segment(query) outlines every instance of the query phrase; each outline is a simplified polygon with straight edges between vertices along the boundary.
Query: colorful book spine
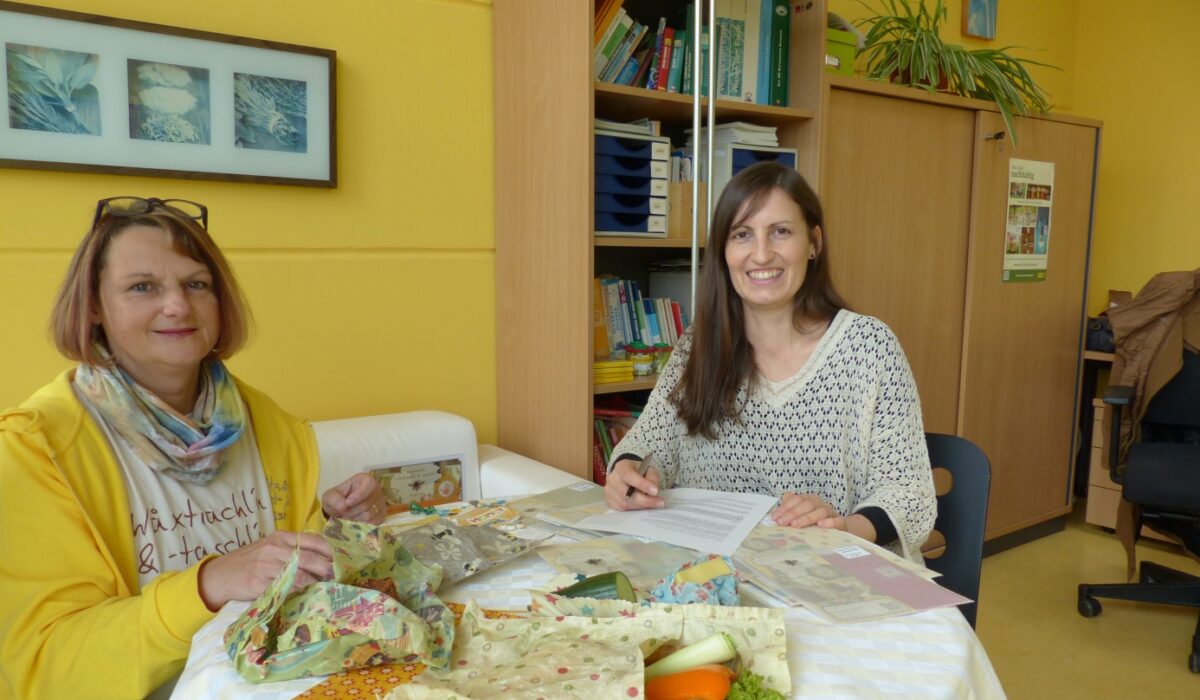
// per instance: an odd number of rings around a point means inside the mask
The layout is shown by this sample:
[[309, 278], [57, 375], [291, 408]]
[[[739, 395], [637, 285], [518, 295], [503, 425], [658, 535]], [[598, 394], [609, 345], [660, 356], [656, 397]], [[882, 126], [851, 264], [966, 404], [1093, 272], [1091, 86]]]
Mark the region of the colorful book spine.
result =
[[606, 312], [602, 287], [600, 278], [594, 278], [593, 283], [593, 354], [595, 359], [605, 359], [610, 356], [609, 337]]
[[656, 90], [666, 92], [669, 78], [671, 59], [674, 47], [674, 29], [670, 27], [665, 27], [663, 37], [663, 47], [662, 54], [658, 68], [658, 73], [656, 85]]
[[642, 342], [642, 338], [638, 321], [638, 317], [634, 305], [634, 298], [632, 282], [625, 280], [619, 280], [623, 294], [621, 299], [625, 314], [628, 319], [628, 326], [630, 330], [630, 343]]
[[777, 106], [788, 106], [788, 81], [790, 34], [790, 21], [789, 4], [787, 0], [774, 0], [774, 7], [771, 24], [771, 77], [768, 96], [769, 104]]
[[646, 89], [656, 90], [658, 83], [658, 72], [657, 68], [660, 64], [664, 47], [664, 36], [666, 28], [666, 21], [665, 17], [660, 17], [655, 40], [655, 46], [645, 85]]
[[772, 22], [775, 0], [759, 0], [759, 32], [757, 72], [755, 102], [761, 104], [769, 104], [769, 96], [771, 77], [771, 56], [773, 49], [771, 41], [772, 29]]
[[686, 30], [679, 30], [674, 38], [667, 84], [667, 91], [675, 93], [680, 92], [685, 51], [684, 50], [687, 40], [687, 34]]
[[620, 350], [630, 341], [623, 307], [621, 303], [620, 282], [613, 278], [605, 278], [601, 280], [604, 293], [607, 318], [607, 326], [609, 333], [609, 351], [610, 357], [617, 357]]

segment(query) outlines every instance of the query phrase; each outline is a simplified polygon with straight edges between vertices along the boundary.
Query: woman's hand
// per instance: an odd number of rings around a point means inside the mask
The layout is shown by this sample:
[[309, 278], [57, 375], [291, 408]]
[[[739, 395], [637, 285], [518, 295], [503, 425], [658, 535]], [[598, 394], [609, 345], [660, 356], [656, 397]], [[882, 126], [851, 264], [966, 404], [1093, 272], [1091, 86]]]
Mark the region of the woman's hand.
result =
[[[649, 468], [644, 477], [639, 474], [640, 461], [624, 459], [618, 461], [607, 477], [605, 488], [606, 503], [611, 509], [621, 511], [650, 508], [660, 508], [665, 505], [664, 501], [657, 497], [660, 476], [656, 469]], [[631, 486], [635, 491], [629, 493]]]
[[325, 492], [322, 497], [322, 508], [329, 519], [337, 518], [379, 524], [387, 517], [386, 499], [379, 484], [369, 473], [359, 473]]
[[875, 541], [875, 528], [865, 516], [856, 514], [842, 516], [829, 504], [813, 494], [785, 493], [780, 500], [780, 504], [771, 514], [771, 518], [777, 525], [801, 528], [815, 525], [820, 528], [842, 530], [871, 542]]
[[777, 525], [801, 528], [815, 525], [819, 527], [846, 530], [845, 520], [832, 506], [813, 494], [785, 493], [780, 500], [780, 504], [771, 514], [771, 518]]
[[299, 590], [314, 582], [332, 578], [332, 551], [325, 539], [318, 534], [277, 531], [264, 538], [225, 554], [208, 560], [203, 563], [198, 576], [198, 585], [201, 598], [210, 611], [217, 611], [229, 600], [250, 601], [260, 596], [286, 565], [297, 545], [301, 550], [298, 570], [292, 590]]

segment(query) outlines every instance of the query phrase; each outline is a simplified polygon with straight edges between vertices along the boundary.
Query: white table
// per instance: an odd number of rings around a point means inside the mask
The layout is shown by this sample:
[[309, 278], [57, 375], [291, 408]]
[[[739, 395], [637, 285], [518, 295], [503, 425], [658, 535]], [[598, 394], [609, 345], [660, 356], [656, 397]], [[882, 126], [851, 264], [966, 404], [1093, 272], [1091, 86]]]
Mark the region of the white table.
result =
[[[795, 698], [1004, 698], [1004, 693], [981, 643], [957, 609], [939, 609], [880, 621], [843, 625], [828, 624], [806, 609], [792, 608], [785, 613], [790, 667]], [[260, 684], [247, 683], [235, 671], [221, 644], [224, 630], [248, 604], [229, 604], [196, 634], [186, 667], [178, 683], [173, 698], [231, 698], [258, 700], [288, 700], [320, 682], [320, 678]], [[529, 601], [528, 589], [549, 579], [556, 572], [533, 551], [438, 593], [444, 601], [464, 603], [473, 598], [485, 609], [524, 609]]]

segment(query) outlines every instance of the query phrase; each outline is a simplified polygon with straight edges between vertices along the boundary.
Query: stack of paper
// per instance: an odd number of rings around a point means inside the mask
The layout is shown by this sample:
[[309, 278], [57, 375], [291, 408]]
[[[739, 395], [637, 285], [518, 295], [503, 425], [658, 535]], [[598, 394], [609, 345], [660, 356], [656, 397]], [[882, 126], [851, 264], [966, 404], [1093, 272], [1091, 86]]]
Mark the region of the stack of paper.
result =
[[[733, 143], [747, 145], [775, 147], [779, 146], [776, 127], [756, 125], [745, 122], [732, 122], [716, 125], [715, 130], [717, 147]], [[701, 145], [703, 149], [707, 146], [708, 135], [706, 129], [701, 129]], [[688, 136], [687, 148], [691, 148], [693, 141], [692, 132], [689, 128], [686, 132]]]

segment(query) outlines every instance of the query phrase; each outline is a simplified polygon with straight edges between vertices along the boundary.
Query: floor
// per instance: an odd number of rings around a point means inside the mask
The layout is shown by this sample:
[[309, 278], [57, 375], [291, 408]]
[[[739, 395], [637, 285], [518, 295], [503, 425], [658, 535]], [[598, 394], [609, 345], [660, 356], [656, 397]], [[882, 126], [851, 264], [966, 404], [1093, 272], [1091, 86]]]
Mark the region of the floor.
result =
[[[1123, 582], [1126, 556], [1114, 534], [1083, 522], [1085, 502], [1079, 501], [1064, 531], [985, 558], [983, 563], [977, 631], [1009, 698], [1200, 698], [1200, 674], [1192, 674], [1187, 667], [1187, 658], [1200, 609], [1103, 600], [1101, 615], [1087, 620], [1076, 612], [1076, 584]], [[1178, 553], [1179, 548], [1142, 539], [1138, 546], [1138, 557], [1200, 576], [1200, 564]]]

